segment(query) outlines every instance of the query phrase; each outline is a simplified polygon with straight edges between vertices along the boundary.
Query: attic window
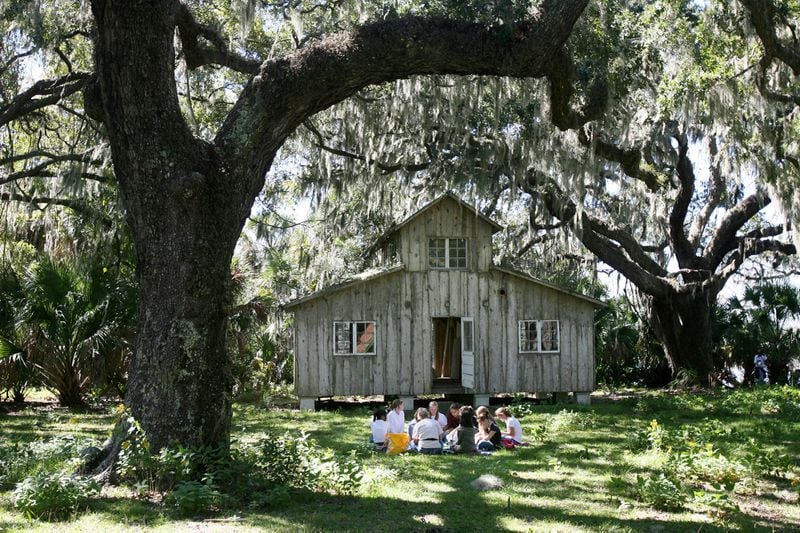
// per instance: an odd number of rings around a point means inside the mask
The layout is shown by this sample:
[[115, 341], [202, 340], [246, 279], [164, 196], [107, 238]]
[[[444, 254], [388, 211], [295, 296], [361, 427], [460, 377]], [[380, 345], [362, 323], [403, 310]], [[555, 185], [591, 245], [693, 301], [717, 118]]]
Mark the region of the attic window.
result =
[[467, 240], [462, 238], [431, 238], [429, 241], [429, 267], [433, 269], [463, 269], [467, 267]]

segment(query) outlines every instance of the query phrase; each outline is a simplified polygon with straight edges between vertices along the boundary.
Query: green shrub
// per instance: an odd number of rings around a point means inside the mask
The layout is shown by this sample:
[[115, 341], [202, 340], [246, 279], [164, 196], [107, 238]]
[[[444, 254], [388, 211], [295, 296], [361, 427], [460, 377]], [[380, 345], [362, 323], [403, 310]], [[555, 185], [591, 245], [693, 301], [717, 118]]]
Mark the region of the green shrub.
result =
[[67, 461], [77, 456], [84, 443], [75, 439], [72, 435], [65, 435], [29, 442], [6, 442], [0, 443], [0, 490], [7, 489], [12, 487], [26, 477], [42, 472], [54, 472], [63, 469]]
[[667, 472], [684, 481], [697, 482], [706, 482], [725, 486], [727, 490], [732, 490], [735, 483], [742, 480], [745, 470], [742, 465], [734, 461], [729, 460], [710, 444], [703, 446], [690, 446], [688, 450], [670, 453], [664, 468]]
[[548, 419], [548, 431], [554, 432], [589, 429], [597, 425], [597, 420], [596, 415], [592, 412], [578, 412], [565, 409], [554, 415], [550, 415]]
[[523, 395], [515, 395], [510, 407], [514, 414], [519, 418], [533, 414], [537, 412], [537, 405], [529, 400]]
[[260, 473], [265, 479], [273, 484], [312, 489], [317, 485], [317, 474], [311, 466], [314, 451], [309, 443], [308, 436], [304, 434], [298, 437], [293, 437], [288, 434], [281, 436], [268, 436], [260, 441], [259, 446], [260, 455], [257, 464]]
[[291, 495], [288, 487], [279, 485], [267, 488], [265, 488], [257, 492], [251, 493], [249, 496], [251, 508], [278, 507], [286, 504], [291, 501]]
[[357, 491], [363, 477], [363, 467], [356, 457], [357, 451], [346, 457], [339, 457], [331, 450], [321, 448], [306, 435], [267, 436], [255, 445], [234, 446], [230, 449], [206, 447], [202, 448], [166, 447], [153, 455], [139, 425], [129, 416], [127, 426], [128, 439], [123, 442], [118, 463], [118, 473], [121, 479], [140, 493], [148, 491], [168, 491], [173, 487], [171, 499], [182, 512], [193, 512], [192, 503], [195, 498], [202, 504], [205, 489], [199, 489], [198, 484], [212, 485], [208, 480], [213, 480], [214, 492], [218, 489], [240, 501], [270, 502], [281, 501], [283, 492], [272, 490], [280, 486], [291, 488], [349, 494]]
[[100, 488], [98, 484], [91, 479], [77, 476], [54, 473], [41, 473], [25, 479], [19, 484], [14, 492], [14, 505], [30, 517], [42, 518], [50, 520], [64, 518], [74, 513], [82, 506], [86, 504], [91, 497], [99, 493]]
[[740, 415], [751, 415], [755, 414], [772, 415], [791, 420], [800, 420], [800, 389], [786, 385], [780, 386], [759, 387], [752, 389], [737, 389], [725, 395], [720, 405], [722, 411]]
[[165, 498], [165, 504], [176, 507], [181, 514], [187, 516], [193, 516], [207, 513], [220, 503], [221, 495], [212, 484], [197, 482], [199, 481], [183, 481], [176, 484], [172, 490]]
[[687, 499], [687, 495], [685, 491], [681, 489], [679, 482], [670, 479], [663, 473], [658, 473], [647, 477], [637, 476], [636, 491], [639, 500], [659, 510], [678, 510], [682, 509]]
[[539, 425], [532, 426], [528, 429], [526, 435], [526, 439], [530, 442], [536, 442], [541, 443], [545, 442], [550, 439], [550, 435], [546, 424], [537, 424]]
[[741, 452], [742, 462], [754, 476], [765, 476], [785, 477], [796, 468], [795, 462], [789, 455], [776, 453], [773, 450], [765, 449], [762, 443], [753, 438], [749, 438]]
[[336, 453], [332, 450], [325, 450], [312, 461], [313, 468], [316, 472], [317, 488], [340, 494], [353, 494], [361, 484], [363, 477], [363, 469], [360, 463], [354, 459], [353, 455], [344, 458], [336, 457]]
[[320, 449], [306, 434], [296, 437], [285, 434], [281, 436], [268, 436], [260, 441], [258, 448], [260, 453], [256, 465], [261, 476], [270, 484], [315, 490], [328, 490], [339, 493], [352, 493], [358, 488], [363, 477], [363, 469], [360, 463], [352, 456], [348, 458], [337, 458], [333, 451]]
[[705, 395], [697, 394], [690, 392], [683, 392], [679, 394], [666, 394], [650, 395], [644, 396], [638, 399], [635, 405], [634, 410], [642, 414], [662, 414], [666, 412], [707, 412], [713, 405]]

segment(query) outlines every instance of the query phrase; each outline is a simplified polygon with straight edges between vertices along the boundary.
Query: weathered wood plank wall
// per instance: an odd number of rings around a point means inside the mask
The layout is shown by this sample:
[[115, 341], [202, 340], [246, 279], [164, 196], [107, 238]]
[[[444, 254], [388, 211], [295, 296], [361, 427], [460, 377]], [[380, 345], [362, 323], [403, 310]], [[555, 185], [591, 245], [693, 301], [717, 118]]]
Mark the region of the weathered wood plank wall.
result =
[[[594, 389], [594, 307], [592, 303], [520, 276], [491, 267], [491, 237], [494, 227], [452, 198], [446, 197], [401, 228], [398, 235], [399, 255], [405, 268], [310, 299], [295, 306], [295, 380], [297, 393], [302, 396], [393, 394], [411, 395], [430, 393], [433, 385], [433, 344], [432, 317], [470, 317], [474, 318], [475, 352], [475, 393], [589, 391]], [[376, 321], [376, 355], [333, 355], [333, 321], [363, 321]], [[518, 348], [518, 320], [560, 320], [560, 352], [555, 354], [520, 354]], [[468, 268], [463, 270], [428, 270], [428, 238], [468, 238]]]
[[[473, 317], [475, 329], [475, 391], [484, 393], [523, 392], [590, 391], [594, 388], [594, 351], [593, 307], [591, 303], [500, 271], [492, 270], [483, 274], [460, 271], [397, 272], [344, 289], [305, 303], [296, 308], [296, 388], [301, 396], [392, 394], [429, 394], [433, 387], [432, 362], [433, 352], [432, 317]], [[376, 324], [376, 355], [333, 355], [333, 321], [375, 320]], [[560, 352], [525, 354], [518, 351], [518, 320], [558, 320], [560, 328]]]

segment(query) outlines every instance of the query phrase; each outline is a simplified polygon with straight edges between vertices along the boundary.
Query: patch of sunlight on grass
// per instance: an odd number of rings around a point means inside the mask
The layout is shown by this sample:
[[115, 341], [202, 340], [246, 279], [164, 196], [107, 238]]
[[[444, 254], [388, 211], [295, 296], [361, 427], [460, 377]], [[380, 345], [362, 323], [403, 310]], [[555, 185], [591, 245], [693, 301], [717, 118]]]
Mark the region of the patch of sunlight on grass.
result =
[[650, 450], [640, 454], [633, 455], [633, 454], [626, 453], [625, 457], [625, 461], [629, 466], [645, 469], [658, 469], [664, 462], [665, 458], [663, 453], [656, 451]]
[[558, 481], [563, 481], [567, 477], [562, 470], [529, 470], [527, 471], [515, 471], [514, 477], [531, 481], [545, 482]]
[[429, 483], [425, 483], [424, 487], [426, 491], [436, 493], [446, 493], [455, 492], [458, 490], [452, 486], [445, 483]]
[[512, 531], [526, 532], [533, 531], [546, 531], [552, 533], [565, 533], [584, 532], [590, 530], [586, 528], [563, 522], [548, 521], [544, 520], [530, 521], [522, 518], [506, 516], [503, 516], [498, 518], [498, 523], [501, 529]]

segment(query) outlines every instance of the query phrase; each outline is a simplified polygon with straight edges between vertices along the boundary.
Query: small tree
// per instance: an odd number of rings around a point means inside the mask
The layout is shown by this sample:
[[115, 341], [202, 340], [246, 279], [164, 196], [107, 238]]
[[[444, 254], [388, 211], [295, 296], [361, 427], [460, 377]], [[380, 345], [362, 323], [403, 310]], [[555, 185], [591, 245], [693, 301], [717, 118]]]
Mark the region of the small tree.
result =
[[127, 341], [122, 333], [133, 331], [130, 327], [135, 311], [133, 291], [129, 285], [116, 279], [106, 268], [98, 267], [83, 271], [45, 257], [31, 267], [20, 280], [19, 298], [14, 301], [16, 319], [12, 338], [5, 337], [2, 344], [5, 353], [22, 354], [36, 369], [44, 386], [53, 391], [62, 405], [75, 405], [83, 403], [93, 380], [102, 368], [103, 357], [107, 354], [123, 348]]

